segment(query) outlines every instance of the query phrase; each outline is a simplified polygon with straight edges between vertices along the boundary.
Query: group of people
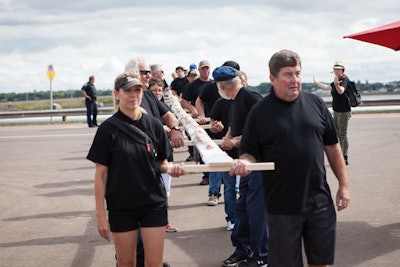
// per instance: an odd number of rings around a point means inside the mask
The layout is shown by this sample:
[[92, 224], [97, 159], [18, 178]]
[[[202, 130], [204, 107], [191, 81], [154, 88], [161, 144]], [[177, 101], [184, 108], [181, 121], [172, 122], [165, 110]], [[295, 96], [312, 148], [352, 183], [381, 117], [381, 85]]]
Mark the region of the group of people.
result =
[[[221, 149], [225, 150], [235, 160], [229, 172], [204, 174], [209, 180], [209, 205], [219, 204], [221, 180], [223, 183], [227, 229], [232, 230], [231, 237], [234, 253], [222, 261], [222, 266], [303, 266], [302, 251], [302, 239], [309, 266], [327, 266], [334, 261], [336, 226], [335, 204], [338, 212], [349, 206], [350, 196], [348, 179], [346, 171], [347, 157], [338, 119], [347, 116], [339, 114], [333, 118], [321, 97], [302, 92], [301, 60], [297, 53], [289, 50], [282, 50], [273, 54], [269, 62], [269, 76], [272, 86], [271, 93], [264, 97], [246, 87], [247, 81], [237, 62], [229, 61], [214, 69], [210, 80], [211, 66], [207, 60], [202, 60], [194, 70], [199, 73], [199, 77], [183, 86], [182, 80], [189, 77], [182, 74], [185, 69], [176, 67], [177, 78], [172, 82], [170, 89], [181, 98], [181, 104], [201, 123], [206, 123], [206, 116], [211, 118], [210, 137], [222, 139]], [[118, 266], [167, 266], [163, 261], [163, 250], [165, 234], [168, 223], [167, 202], [171, 176], [178, 177], [186, 173], [183, 164], [173, 164], [173, 149], [184, 145], [177, 119], [162, 101], [164, 81], [152, 74], [152, 70], [143, 58], [135, 58], [128, 62], [124, 72], [115, 79], [114, 94], [117, 112], [99, 126], [87, 157], [95, 163], [95, 193], [98, 233], [109, 242], [112, 232]], [[345, 66], [340, 62], [334, 66], [335, 80], [331, 85], [334, 102], [346, 89], [346, 78], [343, 74]], [[339, 183], [334, 204], [326, 176], [324, 152]], [[255, 162], [275, 162], [275, 171], [248, 171], [248, 165]], [[240, 176], [238, 200], [235, 192], [236, 176]], [[315, 80], [317, 86], [328, 87]], [[140, 258], [142, 244], [145, 252]], [[154, 71], [160, 71], [160, 66], [155, 66]]]

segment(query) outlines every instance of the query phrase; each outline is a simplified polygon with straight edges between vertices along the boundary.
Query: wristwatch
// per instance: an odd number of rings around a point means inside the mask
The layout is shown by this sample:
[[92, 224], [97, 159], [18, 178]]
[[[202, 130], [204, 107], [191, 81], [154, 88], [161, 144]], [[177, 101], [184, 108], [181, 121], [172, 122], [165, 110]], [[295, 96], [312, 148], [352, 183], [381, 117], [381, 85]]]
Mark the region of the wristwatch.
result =
[[169, 129], [174, 130], [180, 131], [180, 127], [178, 126], [174, 126]]

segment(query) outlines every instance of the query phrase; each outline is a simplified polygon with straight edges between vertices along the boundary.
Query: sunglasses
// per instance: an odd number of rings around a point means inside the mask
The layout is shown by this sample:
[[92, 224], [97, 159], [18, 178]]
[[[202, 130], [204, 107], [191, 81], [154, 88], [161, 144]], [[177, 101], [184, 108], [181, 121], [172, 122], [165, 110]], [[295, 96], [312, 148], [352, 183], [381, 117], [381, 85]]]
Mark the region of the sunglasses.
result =
[[140, 70], [139, 72], [141, 73], [139, 74], [146, 75], [150, 73], [152, 72], [148, 70]]

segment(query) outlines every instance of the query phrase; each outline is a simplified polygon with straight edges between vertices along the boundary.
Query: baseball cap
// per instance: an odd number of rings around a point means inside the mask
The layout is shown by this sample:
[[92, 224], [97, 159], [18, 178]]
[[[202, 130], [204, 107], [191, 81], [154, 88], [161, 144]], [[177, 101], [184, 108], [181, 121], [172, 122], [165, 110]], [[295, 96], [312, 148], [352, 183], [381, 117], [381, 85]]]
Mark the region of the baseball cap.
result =
[[199, 62], [199, 69], [205, 66], [211, 67], [210, 66], [210, 64], [208, 60], [203, 60]]
[[138, 77], [126, 76], [119, 76], [115, 81], [115, 88], [116, 90], [120, 89], [127, 90], [136, 85], [141, 85], [143, 88], [143, 85], [141, 81]]
[[197, 69], [194, 69], [190, 71], [189, 71], [187, 75], [190, 76], [196, 76], [200, 74], [198, 72]]

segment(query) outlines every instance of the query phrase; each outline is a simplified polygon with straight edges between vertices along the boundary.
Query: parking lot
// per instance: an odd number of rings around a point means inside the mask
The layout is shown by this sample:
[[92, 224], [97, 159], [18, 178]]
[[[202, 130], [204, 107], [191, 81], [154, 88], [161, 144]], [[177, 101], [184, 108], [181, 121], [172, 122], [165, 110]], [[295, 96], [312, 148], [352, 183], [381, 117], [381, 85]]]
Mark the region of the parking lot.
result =
[[[94, 164], [85, 158], [96, 129], [87, 127], [84, 123], [14, 126], [0, 126], [0, 266], [115, 266], [113, 243], [109, 244], [98, 236], [96, 226], [93, 191]], [[384, 114], [356, 114], [349, 121], [349, 174], [352, 200], [348, 209], [338, 213], [338, 229], [335, 266], [398, 266], [400, 259], [400, 113]], [[199, 266], [206, 267], [220, 266], [222, 260], [233, 252], [230, 240], [230, 233], [225, 228], [226, 224], [223, 204], [213, 207], [206, 206], [208, 186], [198, 186], [202, 174], [192, 174], [173, 180], [170, 199], [169, 221], [179, 229], [178, 233], [166, 233], [164, 257], [173, 267]], [[188, 155], [185, 147], [175, 151], [175, 161], [183, 161]], [[326, 165], [332, 192], [336, 192], [337, 182], [328, 165]]]

